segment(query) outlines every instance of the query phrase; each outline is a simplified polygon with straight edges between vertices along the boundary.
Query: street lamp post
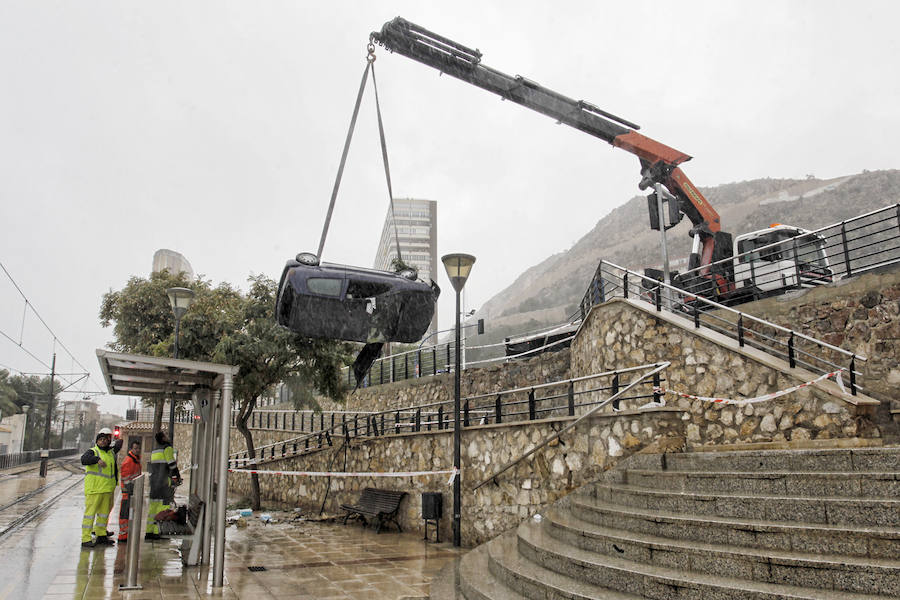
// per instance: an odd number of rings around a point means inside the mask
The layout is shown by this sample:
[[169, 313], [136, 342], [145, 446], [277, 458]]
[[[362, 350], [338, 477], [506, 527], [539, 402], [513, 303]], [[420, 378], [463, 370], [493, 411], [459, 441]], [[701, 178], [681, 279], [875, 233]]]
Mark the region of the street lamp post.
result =
[[[179, 345], [180, 322], [192, 303], [195, 293], [189, 288], [174, 287], [167, 289], [167, 294], [176, 320], [174, 350], [174, 358], [178, 358]], [[170, 399], [169, 430], [169, 434], [170, 442], [174, 442], [174, 433], [175, 411], [176, 398], [173, 395]]]
[[454, 449], [453, 454], [454, 468], [456, 472], [453, 485], [453, 545], [457, 547], [461, 546], [461, 474], [460, 470], [461, 460], [460, 386], [461, 376], [460, 370], [461, 360], [460, 344], [461, 340], [460, 295], [475, 261], [475, 257], [467, 254], [449, 254], [442, 257], [442, 261], [452, 285], [456, 293], [455, 352], [454, 387]]

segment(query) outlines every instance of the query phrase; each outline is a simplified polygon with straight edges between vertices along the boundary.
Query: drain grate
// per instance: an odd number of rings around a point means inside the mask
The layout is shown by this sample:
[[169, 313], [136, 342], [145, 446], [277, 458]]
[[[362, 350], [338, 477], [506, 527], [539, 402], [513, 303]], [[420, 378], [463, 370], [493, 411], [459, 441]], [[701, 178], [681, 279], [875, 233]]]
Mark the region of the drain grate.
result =
[[267, 568], [263, 566], [250, 566], [249, 565], [248, 570], [254, 572], [258, 572], [267, 571]]

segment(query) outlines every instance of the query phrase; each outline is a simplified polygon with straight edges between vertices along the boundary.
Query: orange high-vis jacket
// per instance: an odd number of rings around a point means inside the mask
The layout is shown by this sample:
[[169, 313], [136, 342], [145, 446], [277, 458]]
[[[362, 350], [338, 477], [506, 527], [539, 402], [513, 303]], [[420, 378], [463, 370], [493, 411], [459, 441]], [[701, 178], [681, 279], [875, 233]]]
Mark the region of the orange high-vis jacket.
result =
[[132, 481], [141, 474], [141, 463], [140, 458], [136, 456], [130, 451], [129, 451], [121, 466], [121, 484], [123, 492], [130, 493], [132, 489]]

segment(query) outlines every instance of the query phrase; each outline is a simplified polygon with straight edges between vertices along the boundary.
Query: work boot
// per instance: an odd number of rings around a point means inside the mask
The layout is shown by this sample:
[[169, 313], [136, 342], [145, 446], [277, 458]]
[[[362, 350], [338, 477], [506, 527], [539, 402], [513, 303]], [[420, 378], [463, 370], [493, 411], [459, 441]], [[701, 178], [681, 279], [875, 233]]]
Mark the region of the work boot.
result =
[[114, 545], [115, 541], [108, 538], [110, 537], [106, 536], [98, 536], [96, 540], [96, 545]]
[[147, 540], [157, 540], [161, 539], [161, 535], [154, 533], [146, 533], [144, 539]]
[[95, 547], [95, 542], [92, 540], [84, 542], [82, 542], [81, 545], [82, 548], [91, 548]]

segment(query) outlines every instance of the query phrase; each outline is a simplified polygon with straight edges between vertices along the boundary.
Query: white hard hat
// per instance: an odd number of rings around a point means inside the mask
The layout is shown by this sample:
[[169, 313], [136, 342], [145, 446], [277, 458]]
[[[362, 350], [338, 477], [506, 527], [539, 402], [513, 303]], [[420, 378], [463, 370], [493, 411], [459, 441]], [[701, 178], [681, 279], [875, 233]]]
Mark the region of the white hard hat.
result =
[[112, 435], [112, 431], [109, 428], [105, 427], [101, 429], [100, 429], [98, 433], [98, 437], [100, 435]]

